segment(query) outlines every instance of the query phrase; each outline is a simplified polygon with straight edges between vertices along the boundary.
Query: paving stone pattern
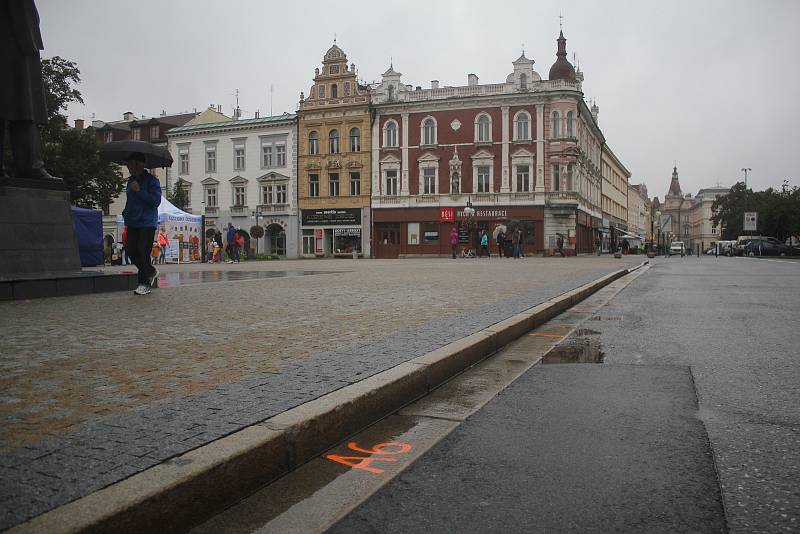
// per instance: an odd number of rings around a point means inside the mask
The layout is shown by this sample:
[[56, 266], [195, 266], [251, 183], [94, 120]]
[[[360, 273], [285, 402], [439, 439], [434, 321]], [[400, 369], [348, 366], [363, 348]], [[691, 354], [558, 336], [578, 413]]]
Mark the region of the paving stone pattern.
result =
[[[445, 345], [635, 261], [575, 258], [569, 261], [546, 259], [479, 261], [329, 262], [325, 269], [352, 269], [336, 273], [293, 279], [234, 282], [160, 290], [145, 298], [119, 294], [72, 297], [0, 305], [4, 346], [0, 362], [0, 410], [5, 430], [0, 432], [0, 531], [224, 436]], [[151, 325], [163, 322], [163, 330]]]

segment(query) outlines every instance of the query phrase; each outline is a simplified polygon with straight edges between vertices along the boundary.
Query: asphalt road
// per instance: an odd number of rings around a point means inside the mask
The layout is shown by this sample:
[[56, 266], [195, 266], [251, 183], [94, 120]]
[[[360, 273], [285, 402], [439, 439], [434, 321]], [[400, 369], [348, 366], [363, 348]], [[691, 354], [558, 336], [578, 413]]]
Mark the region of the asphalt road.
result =
[[796, 262], [687, 257], [655, 260], [648, 270], [585, 323], [607, 357], [604, 364], [544, 365], [532, 369], [407, 469], [331, 529], [335, 532], [735, 532], [792, 532], [800, 530], [800, 373], [797, 360], [800, 343], [800, 264]]

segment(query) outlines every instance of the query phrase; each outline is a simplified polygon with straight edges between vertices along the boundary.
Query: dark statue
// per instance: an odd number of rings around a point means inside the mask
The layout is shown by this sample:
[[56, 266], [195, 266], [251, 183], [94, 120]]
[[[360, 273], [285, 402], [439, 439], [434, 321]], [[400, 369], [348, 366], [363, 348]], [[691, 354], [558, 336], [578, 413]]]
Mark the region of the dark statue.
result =
[[[45, 92], [41, 70], [40, 50], [44, 49], [39, 27], [39, 15], [33, 0], [1, 0], [0, 5], [0, 145], [0, 154], [4, 153], [6, 129], [10, 135], [10, 142], [14, 165], [13, 172], [16, 178], [60, 180], [52, 177], [45, 169], [41, 154], [41, 141], [38, 126], [47, 124], [47, 114]], [[3, 163], [0, 156], [0, 178], [7, 178]]]

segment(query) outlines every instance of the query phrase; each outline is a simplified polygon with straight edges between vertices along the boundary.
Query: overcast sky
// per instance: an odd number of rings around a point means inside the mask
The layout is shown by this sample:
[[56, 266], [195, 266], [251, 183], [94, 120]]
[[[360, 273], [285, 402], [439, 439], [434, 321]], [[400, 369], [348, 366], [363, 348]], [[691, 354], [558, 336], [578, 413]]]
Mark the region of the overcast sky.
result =
[[468, 1], [448, 2], [432, 0], [327, 2], [170, 0], [37, 0], [45, 48], [43, 57], [60, 56], [78, 63], [85, 106], [70, 107], [69, 118], [120, 120], [124, 111], [146, 116], [204, 109], [210, 104], [220, 104], [229, 116], [236, 102], [236, 88], [245, 117], [270, 111], [270, 84], [274, 85], [272, 113], [295, 112], [301, 90], [307, 94], [315, 71], [335, 36], [364, 81], [379, 80], [391, 60], [405, 83], [427, 87], [434, 78], [443, 85], [466, 85], [468, 72], [478, 74], [481, 83], [503, 83], [522, 47], [544, 80], [554, 59], [561, 11], [570, 61], [574, 51], [585, 77], [583, 89], [587, 99], [595, 99], [600, 109], [599, 122], [609, 145], [632, 173], [631, 183], [646, 183], [651, 197], [665, 195], [675, 160], [684, 193], [719, 184], [727, 187], [744, 176], [740, 168], [749, 166], [748, 184], [757, 189], [780, 185], [784, 179], [800, 186], [800, 69], [796, 68], [800, 41], [800, 0], [706, 1], [702, 0], [577, 2], [572, 0]]

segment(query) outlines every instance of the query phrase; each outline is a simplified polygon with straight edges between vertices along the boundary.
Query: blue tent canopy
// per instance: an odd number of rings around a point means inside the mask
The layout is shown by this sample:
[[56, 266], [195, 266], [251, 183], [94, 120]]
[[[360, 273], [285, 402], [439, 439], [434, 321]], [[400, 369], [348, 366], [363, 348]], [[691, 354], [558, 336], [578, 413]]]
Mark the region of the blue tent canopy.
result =
[[103, 237], [102, 214], [101, 210], [94, 210], [81, 208], [72, 206], [73, 223], [78, 244], [81, 263], [82, 267], [91, 266], [104, 265]]

